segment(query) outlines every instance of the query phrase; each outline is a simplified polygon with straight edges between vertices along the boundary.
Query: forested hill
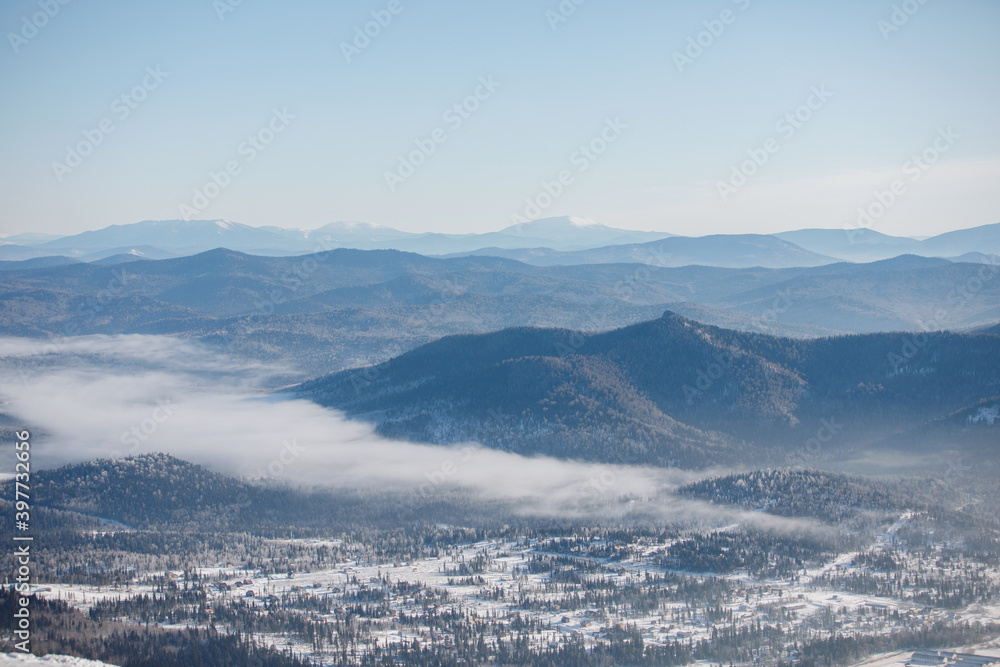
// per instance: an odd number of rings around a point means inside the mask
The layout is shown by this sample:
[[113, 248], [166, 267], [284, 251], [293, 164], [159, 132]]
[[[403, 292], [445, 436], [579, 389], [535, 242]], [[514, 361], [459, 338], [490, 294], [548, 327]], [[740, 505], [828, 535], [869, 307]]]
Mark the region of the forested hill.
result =
[[898, 433], [1000, 394], [1000, 336], [991, 334], [891, 333], [799, 340], [728, 330], [698, 323], [668, 312], [658, 319], [593, 336], [565, 330], [519, 328], [490, 334], [446, 337], [377, 366], [334, 374], [297, 387], [298, 394], [376, 423], [384, 434], [437, 443], [477, 440], [493, 448], [579, 459], [698, 467], [719, 463], [756, 463], [817, 435], [831, 447]]
[[831, 523], [836, 523], [861, 512], [903, 510], [914, 507], [914, 501], [895, 490], [889, 484], [816, 470], [762, 470], [700, 480], [679, 488], [679, 494], [719, 504], [736, 505], [748, 510], [761, 511], [780, 516], [816, 518]]
[[[461, 495], [423, 494], [405, 489], [397, 493], [351, 488], [305, 488], [269, 483], [268, 479], [252, 481], [234, 478], [164, 453], [151, 453], [129, 458], [103, 459], [69, 464], [53, 469], [33, 470], [33, 503], [35, 524], [44, 529], [41, 541], [50, 546], [83, 528], [89, 531], [100, 527], [157, 534], [160, 530], [222, 534], [229, 531], [266, 536], [305, 536], [338, 534], [343, 531], [363, 533], [391, 526], [432, 526], [454, 522], [511, 523], [514, 519], [494, 502], [487, 503]], [[14, 499], [14, 479], [0, 482], [1, 497]], [[12, 502], [5, 522], [0, 520], [0, 530], [14, 531]], [[0, 498], [0, 511], [6, 507]]]

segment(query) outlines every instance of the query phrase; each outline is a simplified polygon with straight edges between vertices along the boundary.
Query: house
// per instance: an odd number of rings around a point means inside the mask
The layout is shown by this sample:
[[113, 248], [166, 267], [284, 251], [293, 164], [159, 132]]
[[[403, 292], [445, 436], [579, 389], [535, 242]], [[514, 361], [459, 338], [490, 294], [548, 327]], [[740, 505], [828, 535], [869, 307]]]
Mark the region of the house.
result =
[[993, 667], [1000, 664], [1000, 658], [991, 656], [964, 654], [935, 650], [923, 650], [914, 652], [911, 658], [905, 663], [906, 667]]

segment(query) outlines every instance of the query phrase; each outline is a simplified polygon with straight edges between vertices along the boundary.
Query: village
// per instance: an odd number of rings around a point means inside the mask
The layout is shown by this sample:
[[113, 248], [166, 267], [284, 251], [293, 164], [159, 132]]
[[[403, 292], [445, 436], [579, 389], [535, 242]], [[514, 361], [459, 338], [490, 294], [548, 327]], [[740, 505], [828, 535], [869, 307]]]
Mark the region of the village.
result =
[[[696, 658], [727, 645], [749, 665], [797, 661], [801, 647], [838, 636], [888, 637], [897, 633], [946, 628], [981, 627], [1000, 621], [1000, 572], [941, 544], [915, 554], [894, 546], [894, 531], [885, 531], [870, 550], [841, 553], [825, 562], [807, 565], [790, 577], [759, 577], [740, 570], [724, 575], [678, 571], [661, 567], [668, 544], [632, 543], [623, 557], [596, 557], [560, 549], [558, 540], [490, 540], [453, 547], [440, 557], [388, 562], [347, 559], [330, 568], [313, 569], [305, 562], [283, 573], [244, 569], [232, 562], [205, 564], [191, 569], [144, 573], [128, 586], [43, 585], [36, 589], [40, 595], [65, 601], [97, 619], [115, 618], [131, 622], [155, 621], [166, 627], [222, 627], [252, 633], [258, 641], [321, 661], [339, 655], [429, 645], [454, 648], [474, 635], [490, 642], [517, 635], [539, 651], [572, 642], [590, 648], [623, 633], [647, 645], [686, 651]], [[975, 590], [982, 599], [928, 603], [944, 581], [955, 590]], [[351, 545], [321, 540], [275, 540], [276, 546], [313, 548], [331, 544], [350, 550]], [[592, 546], [604, 551], [609, 546], [603, 541]]]

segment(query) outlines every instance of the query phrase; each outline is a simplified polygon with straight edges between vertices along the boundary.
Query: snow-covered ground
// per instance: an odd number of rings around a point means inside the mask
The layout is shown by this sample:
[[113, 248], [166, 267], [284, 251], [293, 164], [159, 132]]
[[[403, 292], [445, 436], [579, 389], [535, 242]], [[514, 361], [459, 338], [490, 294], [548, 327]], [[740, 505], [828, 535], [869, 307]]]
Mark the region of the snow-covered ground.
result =
[[[624, 604], [615, 612], [594, 608], [562, 609], [556, 605], [565, 591], [551, 585], [549, 572], [529, 573], [527, 567], [532, 557], [546, 554], [535, 542], [487, 541], [451, 549], [440, 558], [427, 558], [405, 563], [379, 563], [345, 560], [328, 569], [271, 576], [214, 563], [197, 570], [204, 581], [229, 583], [229, 591], [216, 585], [209, 588], [209, 603], [214, 606], [238, 597], [251, 605], [262, 605], [269, 595], [332, 596], [334, 610], [348, 606], [344, 596], [381, 589], [393, 615], [371, 621], [370, 636], [381, 644], [428, 640], [431, 629], [427, 624], [405, 625], [394, 622], [398, 614], [417, 618], [431, 610], [460, 610], [467, 619], [503, 618], [515, 612], [543, 624], [532, 638], [539, 647], [571, 634], [591, 646], [600, 640], [605, 629], [620, 623], [636, 625], [648, 645], [711, 639], [714, 624], [701, 613], [685, 615], [684, 601], [670, 602], [647, 614], [630, 613]], [[1000, 605], [974, 605], [958, 610], [935, 609], [906, 598], [857, 594], [818, 585], [823, 576], [862, 571], [880, 576], [854, 564], [856, 552], [843, 553], [823, 565], [800, 572], [793, 580], [753, 578], [744, 573], [727, 576], [734, 590], [717, 601], [739, 625], [766, 620], [785, 629], [815, 620], [816, 631], [832, 614], [841, 622], [840, 631], [880, 634], [897, 627], [943, 620], [1000, 621]], [[600, 566], [600, 578], [623, 585], [640, 583], [647, 572], [657, 575], [665, 572], [653, 566], [651, 556], [669, 543], [640, 546], [633, 558], [613, 562], [581, 555], [569, 558]], [[43, 596], [62, 599], [85, 611], [98, 600], [156, 594], [153, 580], [120, 588], [48, 584]], [[968, 562], [936, 563], [904, 555], [906, 569], [933, 570], [943, 575], [984, 568]], [[266, 636], [267, 643], [309, 654], [311, 648], [288, 637]], [[478, 557], [486, 557], [489, 565], [472, 575], [454, 574], [461, 563], [471, 563]], [[524, 591], [535, 601], [552, 602], [553, 609], [520, 609], [516, 602]], [[431, 592], [402, 595], [391, 589], [398, 581], [421, 585]], [[170, 576], [183, 587], [183, 572], [158, 572], [157, 577]], [[899, 523], [878, 538], [875, 548], [889, 541]], [[865, 667], [889, 667], [893, 656], [881, 657], [889, 662]], [[321, 544], [316, 540], [302, 540], [302, 544]], [[1000, 578], [1000, 573], [986, 570], [991, 577]], [[473, 585], [460, 581], [474, 576]], [[775, 609], [787, 615], [775, 618]]]
[[[913, 654], [912, 651], [892, 652], [879, 654], [872, 656], [861, 662], [855, 664], [851, 667], [903, 667]], [[996, 657], [1000, 660], [1000, 642], [991, 642], [991, 643], [966, 647], [956, 647], [940, 649], [947, 652], [964, 653]]]
[[58, 667], [107, 667], [108, 663], [93, 661], [75, 657], [58, 655], [47, 655], [42, 657], [21, 653], [0, 654], [0, 667], [31, 667], [35, 666]]

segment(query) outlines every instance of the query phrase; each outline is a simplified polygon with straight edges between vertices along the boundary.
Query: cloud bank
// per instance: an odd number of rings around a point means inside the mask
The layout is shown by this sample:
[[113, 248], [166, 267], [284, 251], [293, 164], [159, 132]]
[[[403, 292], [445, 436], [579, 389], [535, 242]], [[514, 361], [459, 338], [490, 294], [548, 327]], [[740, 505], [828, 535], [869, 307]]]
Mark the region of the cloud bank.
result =
[[391, 440], [378, 435], [370, 425], [344, 419], [342, 414], [305, 400], [278, 398], [262, 390], [290, 372], [282, 366], [240, 363], [198, 344], [162, 336], [79, 336], [48, 346], [29, 339], [0, 338], [0, 368], [6, 378], [2, 410], [17, 426], [36, 429], [33, 463], [40, 468], [78, 461], [126, 456], [158, 451], [241, 477], [294, 485], [401, 490], [426, 495], [459, 488], [508, 503], [532, 513], [565, 516], [619, 518], [640, 514], [668, 521], [752, 522], [778, 528], [803, 529], [803, 522], [721, 508], [672, 495], [677, 486], [706, 475], [673, 469], [593, 464], [519, 455], [487, 449], [475, 443], [446, 447]]

